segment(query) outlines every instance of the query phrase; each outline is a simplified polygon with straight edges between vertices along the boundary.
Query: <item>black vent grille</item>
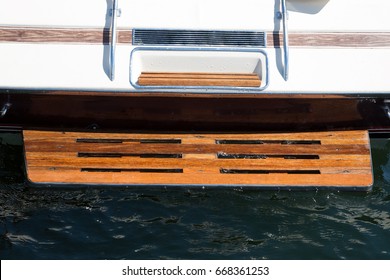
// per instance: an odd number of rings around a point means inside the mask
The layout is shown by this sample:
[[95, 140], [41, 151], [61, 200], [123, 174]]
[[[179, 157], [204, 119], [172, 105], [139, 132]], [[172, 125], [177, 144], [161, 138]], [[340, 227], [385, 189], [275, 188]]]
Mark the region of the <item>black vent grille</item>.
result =
[[222, 31], [188, 30], [170, 30], [148, 29], [135, 29], [133, 32], [133, 45], [175, 45], [182, 46], [180, 45], [205, 46], [225, 46], [248, 47], [266, 47], [265, 32], [255, 31]]

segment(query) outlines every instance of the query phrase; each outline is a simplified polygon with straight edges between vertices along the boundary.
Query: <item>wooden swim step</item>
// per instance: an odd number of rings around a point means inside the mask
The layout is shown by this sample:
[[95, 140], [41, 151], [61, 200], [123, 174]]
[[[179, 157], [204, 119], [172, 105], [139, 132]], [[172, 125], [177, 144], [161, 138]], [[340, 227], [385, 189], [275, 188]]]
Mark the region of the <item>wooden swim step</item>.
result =
[[23, 130], [27, 175], [29, 181], [36, 184], [102, 185], [183, 186], [235, 187], [284, 189], [299, 188], [335, 188], [359, 190], [369, 190], [373, 183], [369, 138], [368, 131], [315, 132], [264, 134], [222, 134], [128, 133], [127, 134], [63, 132]]
[[188, 72], [190, 73], [182, 72], [142, 72], [138, 80], [138, 84], [141, 86], [214, 86], [237, 87], [260, 87], [261, 83], [259, 76], [255, 73], [198, 73]]

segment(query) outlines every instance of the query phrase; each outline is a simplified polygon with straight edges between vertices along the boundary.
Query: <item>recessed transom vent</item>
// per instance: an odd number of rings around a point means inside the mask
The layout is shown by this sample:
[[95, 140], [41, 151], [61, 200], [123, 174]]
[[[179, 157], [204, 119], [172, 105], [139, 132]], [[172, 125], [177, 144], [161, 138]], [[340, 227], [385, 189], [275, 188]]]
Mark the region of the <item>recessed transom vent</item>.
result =
[[243, 47], [266, 47], [266, 39], [265, 32], [257, 31], [222, 31], [200, 30], [177, 30], [155, 29], [133, 29], [133, 45], [174, 45], [181, 46], [185, 45], [192, 46], [220, 46]]
[[164, 186], [216, 186], [278, 188], [303, 187], [350, 187], [368, 189], [372, 183], [371, 159], [367, 131], [262, 134], [139, 134], [85, 133], [74, 132], [24, 131], [24, 136], [28, 176], [31, 181], [37, 183], [81, 184]]

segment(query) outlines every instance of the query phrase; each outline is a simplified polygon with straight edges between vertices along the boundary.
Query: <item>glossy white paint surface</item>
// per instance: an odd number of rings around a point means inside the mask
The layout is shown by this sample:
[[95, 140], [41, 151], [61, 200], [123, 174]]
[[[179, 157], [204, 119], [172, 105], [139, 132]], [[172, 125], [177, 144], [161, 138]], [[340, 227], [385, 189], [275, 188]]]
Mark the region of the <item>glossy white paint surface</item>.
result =
[[[273, 30], [275, 26], [275, 13], [278, 9], [279, 0], [242, 0], [236, 1], [224, 0], [118, 0], [123, 15], [118, 19], [118, 27], [173, 28], [206, 29], [226, 29]], [[287, 0], [287, 6], [290, 11], [289, 24], [291, 30], [321, 30], [325, 31], [340, 30], [344, 31], [351, 30], [363, 30], [387, 31], [390, 27], [390, 18], [388, 14], [390, 2], [385, 0]], [[0, 0], [0, 25], [11, 25], [93, 27], [102, 27], [108, 25], [109, 14], [108, 10], [112, 7], [112, 0]]]
[[[130, 54], [133, 46], [121, 44], [117, 46], [116, 59], [116, 80], [110, 82], [108, 61], [109, 51], [108, 46], [95, 45], [4, 43], [0, 44], [0, 89], [72, 89], [106, 91], [133, 91], [130, 81]], [[270, 84], [265, 93], [390, 93], [390, 81], [388, 71], [390, 63], [390, 46], [381, 49], [299, 48], [290, 48], [290, 72], [288, 82], [283, 79], [282, 53], [280, 49], [267, 48], [269, 59]], [[279, 0], [242, 0], [238, 1], [216, 0], [139, 0], [118, 0], [123, 15], [118, 19], [118, 28], [132, 28], [136, 27], [151, 28], [251, 30], [280, 30], [280, 22], [275, 15], [279, 7]], [[289, 0], [289, 31], [375, 31], [390, 32], [390, 18], [388, 14], [390, 7], [390, 0]], [[0, 0], [0, 26], [97, 27], [108, 27], [110, 21], [109, 10], [113, 0]]]

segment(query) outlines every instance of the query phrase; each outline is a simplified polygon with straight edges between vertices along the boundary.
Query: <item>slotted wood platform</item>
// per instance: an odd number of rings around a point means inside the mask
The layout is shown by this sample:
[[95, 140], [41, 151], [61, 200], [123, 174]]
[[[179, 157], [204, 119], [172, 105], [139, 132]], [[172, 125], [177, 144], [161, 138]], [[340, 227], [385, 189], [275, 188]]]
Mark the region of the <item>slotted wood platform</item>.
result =
[[238, 73], [190, 73], [180, 72], [176, 73], [172, 72], [142, 72], [138, 80], [138, 84], [142, 86], [215, 86], [238, 87], [260, 87], [261, 81], [257, 74], [253, 73], [244, 73], [246, 74]]
[[327, 187], [362, 190], [368, 190], [373, 183], [369, 138], [367, 131], [262, 134], [124, 134], [34, 131], [23, 131], [27, 173], [29, 181], [38, 184], [79, 184], [189, 186], [221, 186], [258, 188], [323, 188]]

